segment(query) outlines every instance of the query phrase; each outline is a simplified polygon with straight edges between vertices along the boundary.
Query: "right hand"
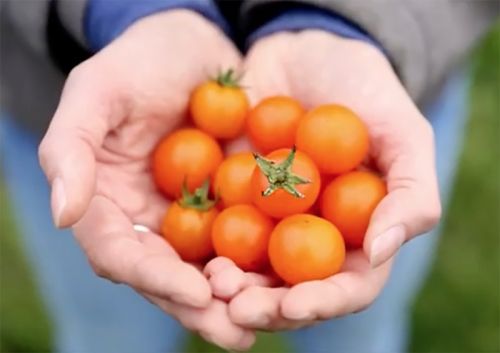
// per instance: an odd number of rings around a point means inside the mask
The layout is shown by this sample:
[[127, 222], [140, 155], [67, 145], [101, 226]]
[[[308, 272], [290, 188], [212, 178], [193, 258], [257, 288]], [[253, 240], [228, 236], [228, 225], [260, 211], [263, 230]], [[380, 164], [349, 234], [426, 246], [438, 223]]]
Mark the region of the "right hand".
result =
[[[190, 93], [196, 85], [206, 80], [209, 74], [226, 67], [238, 68], [241, 60], [237, 50], [218, 29], [200, 16], [185, 10], [173, 10], [141, 19], [100, 52], [74, 69], [68, 77], [59, 105], [39, 150], [40, 162], [52, 188], [52, 210], [55, 224], [59, 227], [73, 227], [74, 233], [96, 274], [115, 282], [128, 285], [169, 314], [173, 315], [188, 329], [199, 332], [204, 338], [222, 347], [241, 350], [249, 348], [255, 340], [254, 332], [233, 324], [228, 317], [226, 303], [213, 299], [209, 284], [199, 270], [190, 264], [183, 262], [167, 242], [157, 235], [160, 220], [169, 204], [158, 192], [152, 180], [149, 168], [150, 155], [155, 146], [164, 135], [181, 124], [185, 116]], [[146, 226], [152, 232], [139, 232], [133, 228], [137, 224]]]
[[[247, 55], [245, 62], [251, 101], [255, 103], [263, 98], [279, 94], [296, 98], [308, 109], [333, 102], [347, 106], [359, 114], [368, 128], [370, 136], [369, 164], [377, 167], [387, 183], [388, 193], [373, 212], [362, 249], [347, 252], [345, 263], [341, 272], [321, 281], [309, 281], [290, 287], [276, 286], [275, 279], [258, 274], [243, 272], [227, 259], [218, 257], [207, 264], [205, 271], [210, 279], [214, 295], [231, 301], [229, 307], [232, 321], [247, 328], [263, 330], [287, 330], [315, 324], [319, 320], [326, 320], [361, 311], [373, 303], [381, 292], [390, 274], [394, 256], [404, 242], [430, 230], [438, 222], [441, 210], [435, 166], [433, 131], [431, 125], [419, 111], [398, 79], [386, 56], [371, 44], [345, 38], [320, 30], [305, 30], [297, 33], [275, 33], [256, 42]], [[239, 149], [245, 149], [245, 140], [232, 143]]]

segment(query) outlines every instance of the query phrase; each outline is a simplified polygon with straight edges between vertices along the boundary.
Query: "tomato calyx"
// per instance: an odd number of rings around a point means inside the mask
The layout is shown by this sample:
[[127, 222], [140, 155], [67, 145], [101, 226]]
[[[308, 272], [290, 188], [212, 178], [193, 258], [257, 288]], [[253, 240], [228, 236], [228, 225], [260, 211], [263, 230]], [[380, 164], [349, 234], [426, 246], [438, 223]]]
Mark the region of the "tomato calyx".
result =
[[208, 179], [204, 181], [201, 187], [197, 188], [192, 194], [188, 189], [185, 181], [182, 188], [182, 196], [178, 202], [181, 207], [186, 208], [192, 208], [201, 211], [207, 211], [214, 207], [218, 200], [213, 200], [209, 199], [208, 195], [210, 187], [210, 183]]
[[231, 69], [226, 70], [228, 71], [221, 71], [218, 75], [214, 80], [218, 84], [223, 87], [236, 88], [241, 88], [239, 80], [240, 82], [242, 75], [243, 74], [237, 75], [236, 76], [235, 70]]
[[253, 153], [257, 165], [269, 182], [269, 186], [262, 192], [262, 196], [266, 197], [272, 195], [277, 189], [282, 189], [297, 198], [304, 198], [304, 195], [300, 191], [296, 189], [296, 185], [312, 183], [310, 180], [295, 174], [291, 171], [296, 152], [296, 149], [294, 145], [286, 159], [279, 163], [266, 159], [257, 153]]

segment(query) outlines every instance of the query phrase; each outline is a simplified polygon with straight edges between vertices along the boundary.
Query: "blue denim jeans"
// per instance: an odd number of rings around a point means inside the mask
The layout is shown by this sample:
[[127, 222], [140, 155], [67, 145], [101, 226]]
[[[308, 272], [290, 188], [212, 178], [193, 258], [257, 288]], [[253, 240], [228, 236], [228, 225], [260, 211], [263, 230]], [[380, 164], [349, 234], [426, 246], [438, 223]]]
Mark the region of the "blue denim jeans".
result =
[[[3, 114], [0, 124], [0, 145], [3, 156], [4, 175], [27, 253], [37, 279], [39, 287], [56, 327], [56, 350], [60, 352], [91, 353], [162, 353], [179, 351], [185, 332], [175, 321], [150, 304], [128, 287], [117, 285], [95, 276], [70, 232], [55, 229], [52, 224], [49, 205], [49, 188], [39, 166], [37, 158], [37, 140]], [[292, 332], [287, 335], [298, 352], [320, 352], [365, 353], [369, 352], [392, 353], [406, 351], [406, 346], [411, 304], [431, 265], [438, 237], [438, 229], [405, 245], [397, 257], [389, 282], [375, 303], [368, 310], [343, 318], [329, 321], [315, 327]], [[425, 112], [435, 129], [437, 152], [437, 167], [442, 200], [446, 204], [460, 151], [467, 114], [468, 75], [458, 74], [450, 79], [440, 96]]]

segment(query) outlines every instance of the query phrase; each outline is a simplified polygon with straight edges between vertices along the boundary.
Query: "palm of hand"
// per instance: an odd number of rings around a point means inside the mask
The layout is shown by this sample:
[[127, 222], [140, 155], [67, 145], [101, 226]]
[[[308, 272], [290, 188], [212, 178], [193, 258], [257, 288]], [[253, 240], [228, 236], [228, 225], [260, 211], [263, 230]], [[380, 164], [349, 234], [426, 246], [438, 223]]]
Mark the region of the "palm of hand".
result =
[[[362, 42], [342, 39], [320, 31], [305, 31], [298, 34], [281, 33], [259, 41], [246, 57], [247, 82], [253, 103], [267, 96], [285, 94], [296, 98], [309, 108], [328, 103], [338, 103], [348, 106], [360, 115], [368, 126], [371, 139], [370, 155], [367, 163], [379, 169], [386, 178], [389, 193], [375, 211], [365, 241], [364, 250], [349, 251], [342, 272], [323, 281], [316, 281], [300, 284], [290, 288], [265, 288], [275, 280], [256, 274], [244, 273], [224, 258], [214, 259], [206, 268], [214, 293], [225, 298], [231, 298], [230, 313], [233, 321], [247, 327], [269, 330], [292, 329], [364, 309], [377, 297], [387, 279], [393, 260], [385, 261], [397, 250], [379, 242], [378, 254], [374, 254], [374, 238], [397, 225], [405, 229], [397, 247], [406, 239], [431, 228], [439, 216], [439, 201], [434, 170], [432, 130], [407, 95], [384, 55], [377, 49]], [[248, 146], [243, 140], [236, 145]]]
[[[246, 349], [254, 340], [254, 333], [240, 328], [229, 320], [225, 303], [213, 299], [208, 282], [197, 268], [182, 261], [172, 248], [160, 237], [154, 235], [169, 204], [155, 187], [149, 169], [151, 153], [158, 142], [165, 134], [184, 122], [190, 93], [197, 84], [206, 80], [208, 74], [224, 67], [238, 67], [240, 60], [238, 52], [215, 27], [197, 15], [181, 10], [149, 17], [132, 26], [115, 41], [73, 71], [67, 80], [60, 104], [49, 129], [40, 147], [40, 158], [43, 168], [52, 184], [52, 206], [56, 223], [60, 226], [73, 225], [75, 235], [97, 274], [113, 281], [126, 284], [176, 318], [186, 327], [201, 334], [208, 340], [227, 348]], [[152, 232], [138, 231], [133, 227], [138, 224], [147, 226]], [[191, 31], [178, 31], [189, 23]]]

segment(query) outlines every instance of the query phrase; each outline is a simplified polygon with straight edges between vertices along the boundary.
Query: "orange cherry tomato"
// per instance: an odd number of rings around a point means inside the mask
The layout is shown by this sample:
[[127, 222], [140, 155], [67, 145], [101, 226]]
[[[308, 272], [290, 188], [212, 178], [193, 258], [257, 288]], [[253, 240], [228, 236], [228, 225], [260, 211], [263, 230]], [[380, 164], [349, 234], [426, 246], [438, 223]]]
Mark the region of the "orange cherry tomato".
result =
[[215, 174], [213, 187], [214, 193], [219, 197], [223, 207], [227, 207], [239, 204], [251, 204], [252, 200], [251, 195], [251, 180], [252, 174], [256, 165], [253, 155], [249, 152], [241, 152], [226, 158], [220, 165]]
[[221, 149], [217, 142], [211, 137], [202, 131], [195, 129], [183, 129], [173, 132], [160, 142], [153, 154], [152, 167], [153, 177], [158, 188], [171, 198], [179, 198], [183, 183], [186, 182], [189, 190], [192, 191], [203, 183], [203, 181], [212, 176], [223, 159], [223, 154]]
[[328, 221], [317, 216], [306, 214], [298, 214], [286, 218], [277, 224], [271, 235], [268, 252], [271, 265], [277, 275], [287, 283], [291, 285], [306, 281], [324, 279], [340, 271], [345, 258], [345, 246], [342, 236], [336, 227]]
[[246, 271], [257, 271], [263, 269], [268, 263], [267, 251], [269, 239], [273, 226], [272, 220], [253, 206], [249, 205], [236, 205], [222, 211], [216, 219], [213, 225], [212, 232], [212, 239], [214, 248], [217, 255], [226, 257], [234, 261], [237, 266]]
[[252, 143], [257, 149], [263, 153], [267, 153], [282, 148], [290, 148], [294, 145], [296, 133], [299, 123], [305, 112], [300, 103], [291, 97], [281, 96], [275, 96], [264, 99], [251, 110], [248, 116], [246, 126], [246, 132]]
[[364, 171], [355, 171], [339, 176], [327, 185], [320, 199], [321, 216], [336, 225], [342, 234], [348, 247], [353, 248], [358, 248], [362, 246], [365, 234], [368, 227], [371, 216], [375, 208], [387, 193], [386, 186], [383, 180], [373, 173]]
[[255, 169], [252, 176], [252, 201], [258, 208], [268, 215], [275, 218], [282, 218], [293, 214], [306, 212], [314, 203], [318, 196], [320, 188], [321, 180], [319, 172], [313, 161], [305, 154], [294, 149], [280, 149], [269, 154], [264, 158], [257, 155], [257, 161], [258, 165]]
[[162, 234], [167, 241], [185, 261], [201, 262], [209, 258], [213, 253], [213, 247], [211, 237], [211, 233], [212, 225], [219, 212], [215, 206], [215, 202], [207, 198], [210, 183], [206, 182], [202, 187], [198, 189], [192, 195], [185, 189], [183, 198], [176, 202], [171, 204], [162, 222], [161, 229]]
[[331, 174], [340, 174], [351, 170], [360, 164], [368, 153], [369, 145], [369, 137], [367, 128], [361, 119], [353, 112], [347, 108], [339, 105], [332, 104], [318, 107], [309, 112], [300, 122], [297, 132], [296, 141], [297, 148], [310, 156], [316, 164], [322, 173]]
[[238, 78], [233, 77], [234, 71], [229, 69], [226, 73], [220, 74], [218, 78], [204, 83], [197, 87], [192, 94], [190, 104], [190, 110], [192, 118], [196, 126], [216, 138], [225, 139], [229, 139], [234, 138], [241, 134], [249, 108], [249, 104], [246, 94], [238, 85]]

